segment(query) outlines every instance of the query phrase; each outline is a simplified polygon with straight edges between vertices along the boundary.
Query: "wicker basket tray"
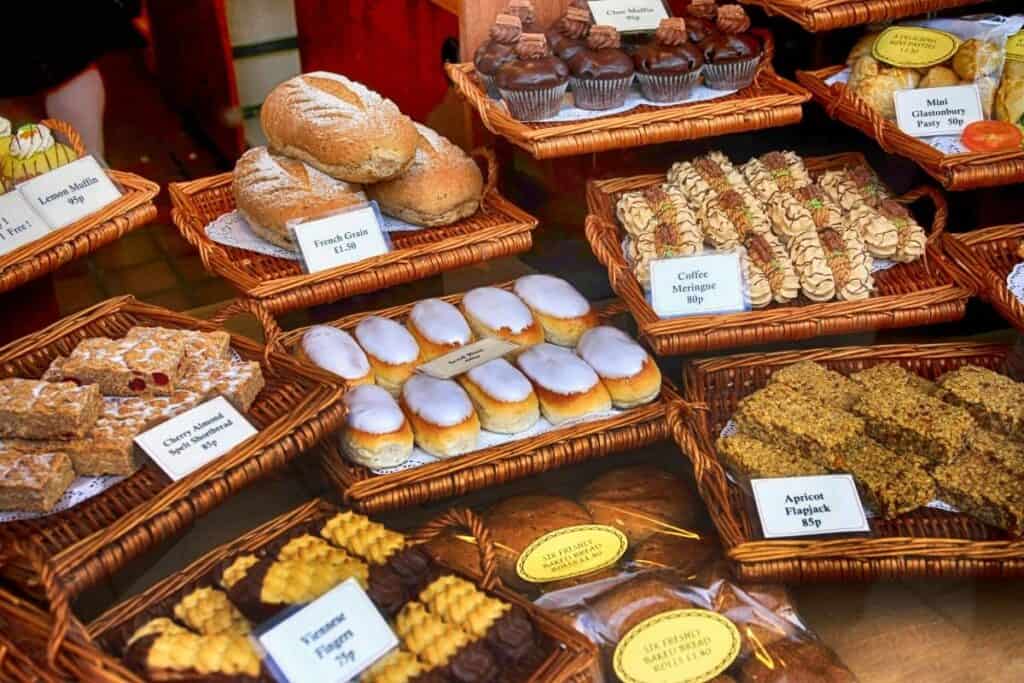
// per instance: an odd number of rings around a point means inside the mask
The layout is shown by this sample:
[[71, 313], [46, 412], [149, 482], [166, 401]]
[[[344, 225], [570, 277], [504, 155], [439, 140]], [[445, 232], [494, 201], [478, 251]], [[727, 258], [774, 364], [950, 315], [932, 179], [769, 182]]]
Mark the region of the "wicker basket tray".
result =
[[754, 29], [764, 43], [765, 52], [754, 84], [732, 95], [711, 101], [660, 107], [642, 106], [624, 113], [572, 122], [521, 122], [512, 117], [502, 103], [489, 97], [476, 76], [473, 63], [449, 64], [446, 69], [457, 90], [479, 114], [484, 126], [493, 133], [502, 136], [539, 159], [562, 157], [675, 141], [696, 139], [795, 124], [802, 120], [802, 105], [810, 99], [807, 92], [795, 84], [776, 75], [771, 65], [774, 45], [770, 32]]
[[734, 412], [740, 399], [764, 386], [774, 370], [799, 361], [811, 360], [846, 374], [883, 362], [893, 362], [931, 379], [969, 363], [996, 370], [1006, 369], [1011, 347], [990, 344], [948, 343], [941, 344], [852, 347], [741, 355], [694, 362], [684, 367], [684, 388], [680, 412], [671, 415], [673, 433], [683, 452], [692, 460], [698, 488], [740, 578], [759, 581], [799, 582], [804, 581], [866, 581], [901, 578], [979, 577], [1000, 578], [1024, 576], [1024, 542], [967, 515], [926, 508], [889, 520], [872, 518], [870, 538], [755, 540], [756, 516], [740, 488], [729, 480], [713, 444]]
[[[925, 257], [914, 263], [897, 265], [875, 275], [877, 294], [865, 301], [813, 303], [800, 298], [796, 304], [772, 305], [764, 309], [738, 313], [661, 319], [655, 313], [622, 253], [621, 233], [615, 213], [615, 205], [621, 193], [650, 186], [664, 181], [664, 175], [647, 175], [591, 182], [588, 186], [588, 216], [586, 220], [586, 235], [598, 260], [607, 267], [612, 288], [623, 299], [636, 321], [641, 335], [659, 355], [676, 355], [841, 334], [955, 321], [963, 318], [971, 291], [954, 280], [954, 269], [943, 253], [940, 238], [945, 226], [947, 212], [944, 197], [934, 189], [922, 186], [899, 200], [908, 204], [925, 197], [931, 199], [936, 208]], [[805, 159], [813, 174], [850, 164], [866, 164], [862, 154], [849, 153], [827, 157]]]
[[812, 32], [826, 31], [853, 26], [896, 19], [941, 10], [979, 4], [985, 0], [740, 0], [744, 3], [761, 7], [770, 15], [781, 15], [797, 23], [805, 29]]
[[235, 209], [230, 173], [169, 185], [173, 205], [172, 218], [185, 239], [198, 249], [205, 268], [225, 279], [245, 296], [257, 300], [272, 314], [321, 304], [417, 280], [460, 267], [527, 251], [532, 247], [532, 232], [538, 221], [508, 201], [496, 189], [498, 174], [496, 159], [488, 149], [475, 152], [487, 160], [488, 174], [481, 208], [474, 216], [449, 226], [391, 235], [394, 249], [390, 252], [354, 263], [311, 274], [304, 273], [297, 262], [219, 244], [206, 237], [205, 226], [220, 215]]
[[[638, 448], [668, 437], [667, 414], [669, 406], [679, 398], [675, 388], [666, 380], [657, 401], [621, 413], [613, 417], [553, 429], [541, 434], [391, 474], [377, 475], [367, 468], [353, 463], [342, 454], [336, 439], [327, 439], [322, 445], [322, 467], [327, 477], [341, 492], [345, 503], [354, 509], [370, 513], [402, 508], [455, 496], [621, 451]], [[373, 315], [404, 320], [414, 303], [386, 309], [351, 315], [328, 324], [351, 332], [363, 318]], [[280, 343], [290, 352], [294, 352], [307, 327], [284, 333]], [[602, 321], [608, 322], [624, 311], [620, 304], [612, 304], [599, 311]], [[446, 301], [457, 305], [462, 294], [442, 297]], [[511, 282], [500, 286], [511, 289]]]
[[[86, 626], [71, 615], [64, 622], [57, 618], [48, 621], [43, 614], [22, 604], [18, 610], [0, 595], [0, 618], [8, 618], [16, 625], [27, 623], [36, 643], [41, 630], [49, 627], [48, 655], [56, 668], [74, 680], [109, 683], [141, 680], [121, 666], [117, 658], [107, 653], [119, 651], [128, 637], [139, 625], [158, 615], [165, 615], [169, 607], [186, 592], [194, 588], [219, 567], [224, 560], [240, 552], [253, 552], [306, 525], [335, 514], [339, 509], [321, 500], [314, 500], [251, 531], [233, 542], [216, 548], [183, 570], [154, 585], [144, 592], [117, 605]], [[593, 662], [597, 650], [584, 636], [532, 606], [529, 602], [501, 587], [495, 572], [494, 548], [486, 531], [473, 513], [465, 510], [453, 510], [416, 533], [414, 542], [423, 542], [453, 527], [472, 534], [480, 548], [483, 573], [482, 577], [469, 577], [482, 588], [506, 602], [520, 607], [529, 613], [544, 642], [545, 659], [534, 671], [524, 672], [523, 681], [551, 683], [566, 681]]]
[[[34, 279], [48, 274], [70, 261], [80, 258], [121, 237], [130, 231], [146, 224], [156, 218], [158, 212], [152, 200], [159, 194], [159, 185], [132, 173], [120, 171], [107, 171], [111, 179], [121, 186], [122, 196], [101, 210], [4, 255], [0, 255], [0, 293], [6, 292]], [[87, 153], [79, 135], [71, 126], [63, 121], [49, 119], [42, 122], [81, 156]]]
[[964, 272], [964, 277], [969, 277], [980, 296], [987, 301], [1009, 322], [1019, 330], [1024, 331], [1024, 304], [1011, 293], [1006, 284], [1007, 278], [1014, 266], [1024, 260], [1016, 253], [1024, 237], [1024, 223], [995, 227], [953, 235], [948, 233], [945, 237], [945, 246], [950, 257]]
[[875, 140], [884, 151], [909, 158], [949, 190], [968, 190], [1024, 182], [1024, 149], [991, 153], [967, 153], [946, 155], [920, 140], [901, 132], [896, 123], [882, 117], [860, 98], [854, 95], [843, 83], [827, 84], [825, 80], [842, 71], [846, 67], [834, 66], [814, 71], [797, 71], [797, 80], [811, 92], [815, 100], [824, 106], [829, 116], [857, 129]]
[[[209, 465], [172, 484], [150, 463], [112, 488], [65, 511], [48, 516], [0, 524], [0, 573], [25, 589], [38, 594], [41, 574], [60, 573], [73, 594], [100, 580], [137, 555], [164, 540], [242, 488], [286, 463], [342, 424], [344, 419], [343, 388], [333, 375], [301, 363], [284, 354], [273, 353], [244, 337], [232, 336], [231, 347], [246, 360], [261, 361], [266, 385], [247, 414], [260, 433]], [[0, 376], [40, 377], [54, 357], [68, 353], [80, 340], [92, 336], [121, 337], [132, 325], [157, 325], [171, 328], [216, 330], [216, 325], [133, 300], [130, 296], [105, 301], [0, 349]], [[260, 313], [264, 326], [277, 327], [271, 318]]]

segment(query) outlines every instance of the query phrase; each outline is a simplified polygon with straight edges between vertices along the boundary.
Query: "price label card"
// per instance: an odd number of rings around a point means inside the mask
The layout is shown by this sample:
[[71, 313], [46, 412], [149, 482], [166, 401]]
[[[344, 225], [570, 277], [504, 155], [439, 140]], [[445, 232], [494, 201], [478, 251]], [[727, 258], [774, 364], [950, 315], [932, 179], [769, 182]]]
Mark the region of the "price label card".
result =
[[852, 476], [848, 474], [764, 479], [751, 479], [751, 486], [765, 538], [779, 538], [816, 535], [863, 532], [869, 531], [868, 522]]
[[508, 341], [492, 338], [485, 338], [468, 344], [421, 365], [417, 369], [425, 374], [438, 379], [448, 379], [467, 372], [475, 367], [504, 356], [518, 349], [519, 345]]
[[652, 305], [654, 310], [660, 317], [745, 311], [748, 306], [740, 256], [738, 252], [708, 254], [652, 261], [650, 265]]
[[956, 86], [897, 91], [894, 95], [898, 127], [907, 134], [916, 137], [928, 137], [942, 135], [960, 134], [968, 124], [985, 119], [977, 85]]
[[381, 227], [383, 223], [376, 202], [365, 204], [324, 217], [296, 223], [290, 226], [307, 271], [313, 273], [356, 262], [388, 252], [390, 247]]
[[177, 481], [206, 464], [218, 458], [257, 433], [252, 424], [223, 397], [219, 396], [164, 422], [159, 425], [136, 436], [135, 442], [173, 481]]
[[0, 255], [8, 253], [45, 235], [49, 232], [49, 228], [43, 220], [32, 208], [28, 201], [17, 192], [10, 192], [0, 196]]
[[257, 636], [269, 659], [269, 668], [280, 683], [314, 681], [325, 683], [346, 683], [353, 680], [377, 660], [398, 645], [398, 639], [355, 579], [349, 579], [334, 589], [273, 625]]
[[590, 0], [588, 4], [592, 15], [596, 24], [613, 26], [620, 32], [656, 31], [661, 19], [670, 17], [663, 0]]
[[105, 207], [120, 197], [121, 193], [97, 161], [91, 156], [87, 156], [19, 184], [17, 189], [53, 230], [62, 228]]

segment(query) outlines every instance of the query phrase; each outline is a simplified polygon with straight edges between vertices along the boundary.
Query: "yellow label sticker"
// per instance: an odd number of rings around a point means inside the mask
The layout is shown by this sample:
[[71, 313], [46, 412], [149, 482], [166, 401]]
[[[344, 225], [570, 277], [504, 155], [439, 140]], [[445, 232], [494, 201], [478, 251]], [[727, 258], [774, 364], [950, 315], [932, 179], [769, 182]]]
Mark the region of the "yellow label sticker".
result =
[[600, 525], [579, 525], [559, 529], [544, 535], [532, 542], [520, 555], [517, 562], [517, 573], [525, 582], [542, 583], [584, 575], [610, 566], [622, 558], [628, 547], [628, 541], [625, 535], [615, 527]]
[[1023, 31], [1009, 38], [1006, 45], [1006, 56], [1008, 60], [1024, 62], [1024, 31]]
[[921, 27], [897, 26], [886, 29], [876, 40], [873, 47], [873, 56], [878, 60], [897, 67], [908, 68], [924, 68], [938, 65], [952, 58], [961, 45], [960, 39], [947, 32]]
[[683, 609], [665, 612], [645, 620], [631, 629], [619, 643], [613, 655], [613, 670], [624, 683], [703, 683], [715, 677], [729, 667], [740, 653], [740, 633], [733, 623], [717, 613], [698, 609]]

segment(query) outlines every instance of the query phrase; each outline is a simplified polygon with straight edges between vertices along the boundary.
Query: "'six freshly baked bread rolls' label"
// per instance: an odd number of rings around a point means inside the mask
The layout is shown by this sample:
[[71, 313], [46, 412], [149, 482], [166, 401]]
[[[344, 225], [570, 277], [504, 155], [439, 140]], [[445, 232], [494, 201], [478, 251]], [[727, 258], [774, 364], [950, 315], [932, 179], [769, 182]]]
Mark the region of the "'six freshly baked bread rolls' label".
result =
[[1013, 61], [1024, 62], [1024, 32], [1020, 32], [1009, 38], [1006, 44], [1006, 59]]
[[516, 567], [518, 576], [529, 583], [544, 583], [584, 575], [613, 565], [624, 555], [628, 547], [628, 540], [624, 533], [613, 527], [601, 525], [578, 525], [555, 530], [540, 537], [530, 544], [519, 556]]
[[872, 50], [875, 59], [900, 68], [925, 68], [941, 64], [954, 56], [961, 44], [960, 39], [949, 33], [933, 29], [907, 26], [898, 26], [886, 29], [877, 39]]
[[715, 677], [729, 667], [740, 653], [741, 639], [737, 627], [726, 618], [714, 612], [697, 609], [682, 609], [664, 612], [639, 623], [624, 636], [616, 648], [613, 657], [613, 665], [616, 675], [625, 683], [702, 683]]

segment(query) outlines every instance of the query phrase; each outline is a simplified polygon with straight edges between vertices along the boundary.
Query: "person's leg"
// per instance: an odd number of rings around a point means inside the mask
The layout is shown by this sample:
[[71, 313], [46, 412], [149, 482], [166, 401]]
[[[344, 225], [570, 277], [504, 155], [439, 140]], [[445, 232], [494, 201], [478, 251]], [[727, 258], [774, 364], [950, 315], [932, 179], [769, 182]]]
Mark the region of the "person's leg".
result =
[[48, 117], [64, 120], [71, 124], [81, 136], [88, 153], [103, 161], [104, 150], [103, 118], [105, 106], [105, 89], [99, 70], [93, 65], [47, 93], [44, 99]]

